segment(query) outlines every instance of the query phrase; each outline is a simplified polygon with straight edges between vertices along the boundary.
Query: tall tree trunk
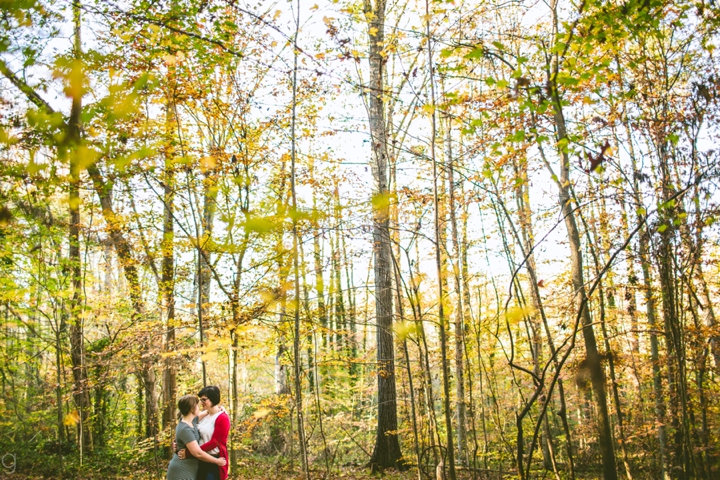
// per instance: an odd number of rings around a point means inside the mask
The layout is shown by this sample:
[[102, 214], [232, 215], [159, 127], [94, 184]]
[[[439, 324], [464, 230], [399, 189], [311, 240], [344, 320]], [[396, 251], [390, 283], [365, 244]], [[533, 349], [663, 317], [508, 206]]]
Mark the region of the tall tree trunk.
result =
[[659, 161], [663, 204], [659, 210], [662, 227], [658, 229], [660, 237], [657, 256], [663, 316], [667, 349], [668, 385], [670, 392], [670, 423], [674, 433], [673, 444], [674, 442], [673, 465], [680, 469], [679, 478], [688, 478], [692, 474], [694, 465], [691, 456], [688, 431], [686, 379], [685, 374], [685, 357], [684, 332], [679, 316], [676, 294], [677, 290], [673, 257], [675, 253], [673, 242], [675, 210], [674, 204], [670, 203], [674, 192], [672, 187], [673, 181], [668, 170], [669, 155], [667, 155], [668, 141], [663, 138], [659, 140]]
[[[288, 320], [287, 315], [287, 297], [285, 285], [287, 284], [290, 268], [286, 260], [287, 252], [284, 245], [284, 231], [280, 230], [277, 234], [276, 247], [275, 253], [277, 257], [278, 277], [276, 296], [278, 303], [278, 337], [276, 341], [275, 370], [275, 394], [280, 395], [290, 394], [290, 390], [287, 383], [287, 366], [282, 359], [288, 350], [286, 334]], [[276, 214], [279, 218], [283, 218], [287, 215], [286, 190], [286, 161], [282, 161], [280, 166], [277, 205]]]
[[[218, 191], [217, 185], [217, 175], [212, 169], [207, 172], [203, 182], [204, 193], [203, 198], [203, 207], [201, 221], [202, 228], [197, 240], [198, 260], [198, 325], [200, 337], [200, 347], [204, 349], [205, 339], [205, 319], [207, 315], [210, 297], [211, 285], [211, 253], [206, 247], [207, 242], [212, 238]], [[203, 385], [207, 385], [207, 374], [205, 361], [201, 357]], [[217, 154], [216, 149], [213, 145], [210, 154]]]
[[453, 249], [453, 266], [454, 278], [457, 291], [457, 301], [454, 330], [455, 350], [455, 369], [457, 424], [457, 439], [458, 459], [462, 465], [467, 463], [466, 414], [464, 375], [463, 367], [464, 363], [465, 319], [466, 309], [464, 305], [464, 295], [465, 285], [463, 281], [465, 267], [461, 253], [456, 212], [455, 184], [454, 171], [455, 167], [452, 146], [452, 121], [449, 115], [446, 119], [447, 123], [446, 142], [446, 159], [449, 188], [449, 208]]
[[[165, 315], [165, 344], [164, 349], [167, 354], [175, 351], [175, 322], [174, 273], [174, 168], [173, 164], [175, 144], [174, 130], [177, 124], [174, 95], [174, 91], [169, 91], [167, 99], [165, 132], [166, 136], [164, 172], [163, 177], [163, 204], [164, 208], [163, 225], [163, 237], [161, 245], [162, 260], [161, 269], [161, 283], [160, 288]], [[176, 360], [169, 354], [165, 359], [165, 364], [163, 374], [163, 405], [162, 428], [172, 434], [175, 426], [176, 392], [177, 388], [176, 377]], [[166, 456], [170, 457], [174, 454], [169, 446], [166, 450]]]
[[294, 320], [293, 348], [294, 368], [295, 402], [295, 409], [297, 417], [298, 437], [303, 472], [306, 480], [309, 480], [308, 458], [307, 453], [304, 427], [300, 347], [301, 334], [300, 313], [301, 300], [300, 293], [301, 289], [300, 268], [299, 264], [300, 260], [298, 245], [300, 241], [297, 218], [298, 206], [296, 191], [296, 164], [297, 156], [296, 119], [297, 96], [298, 48], [297, 42], [300, 28], [300, 0], [297, 0], [295, 23], [296, 30], [293, 39], [293, 56], [294, 60], [292, 82], [292, 108], [291, 131], [291, 163], [290, 190], [292, 205], [293, 264], [294, 286], [293, 308]]
[[342, 283], [342, 271], [341, 258], [342, 254], [341, 245], [341, 230], [342, 214], [340, 202], [339, 185], [336, 178], [333, 192], [334, 212], [336, 225], [334, 239], [331, 243], [332, 275], [331, 282], [333, 286], [334, 298], [335, 334], [339, 357], [346, 360], [349, 352], [349, 343], [350, 339], [348, 334], [345, 301], [344, 293]]
[[[327, 338], [326, 334], [328, 326], [325, 299], [324, 274], [322, 254], [320, 241], [322, 237], [319, 224], [315, 223], [316, 234], [313, 237], [313, 265], [315, 277], [315, 287], [317, 298], [317, 315], [320, 328], [321, 346], [324, 352], [327, 343]], [[316, 383], [317, 391], [320, 392], [326, 371], [325, 362], [321, 362], [320, 366], [317, 370], [315, 379]], [[313, 203], [313, 208], [317, 210], [317, 198], [314, 188], [312, 193]], [[310, 163], [310, 177], [314, 179], [314, 167], [311, 156]]]
[[[617, 480], [617, 469], [607, 403], [606, 382], [601, 362], [585, 289], [580, 235], [575, 218], [575, 213], [570, 192], [570, 159], [566, 148], [560, 147], [559, 152], [561, 159], [559, 183], [559, 203], [564, 219], [569, 241], [572, 284], [574, 291], [576, 307], [582, 323], [582, 331], [586, 352], [584, 367], [588, 371], [592, 385], [596, 410], [596, 419], [605, 480]], [[552, 87], [554, 115], [558, 144], [562, 145], [567, 143], [567, 131], [557, 86], [553, 79], [550, 83]]]
[[433, 54], [430, 27], [431, 16], [429, 6], [429, 0], [425, 1], [425, 20], [428, 56], [429, 82], [430, 89], [431, 125], [430, 152], [432, 163], [435, 240], [435, 258], [438, 287], [438, 324], [441, 355], [441, 371], [443, 386], [443, 400], [446, 431], [447, 459], [450, 480], [456, 480], [455, 458], [450, 401], [450, 393], [447, 349], [445, 308], [443, 262], [441, 249], [444, 248], [442, 237], [440, 217], [440, 205], [438, 191], [439, 176], [435, 149], [437, 132], [435, 108], [436, 97], [435, 92]]
[[386, 0], [365, 0], [364, 9], [368, 23], [369, 59], [370, 75], [367, 102], [371, 140], [372, 171], [374, 179], [373, 194], [377, 200], [373, 212], [373, 237], [377, 350], [378, 413], [375, 443], [369, 464], [373, 471], [393, 466], [404, 471], [405, 467], [400, 460], [402, 456], [397, 431], [396, 379], [395, 374], [393, 333], [392, 329], [393, 317], [391, 249], [389, 226], [388, 184], [388, 161], [387, 128], [385, 114], [385, 56], [384, 49]]
[[62, 456], [62, 448], [66, 440], [64, 422], [63, 424], [64, 417], [62, 395], [62, 375], [61, 373], [63, 368], [62, 363], [62, 333], [63, 327], [61, 324], [60, 316], [56, 316], [58, 320], [53, 329], [55, 338], [55, 359], [56, 375], [55, 379], [56, 383], [55, 391], [56, 395], [56, 413], [59, 455]]
[[[615, 369], [615, 356], [612, 349], [607, 328], [607, 312], [605, 298], [609, 299], [608, 303], [611, 304], [612, 297], [606, 294], [603, 279], [598, 284], [599, 309], [600, 323], [607, 360], [611, 388], [617, 416], [617, 428], [619, 436], [619, 447], [622, 454], [622, 460], [628, 480], [632, 480], [632, 473], [628, 459], [629, 457], [627, 452], [624, 419], [624, 414], [620, 397], [619, 384]], [[588, 243], [597, 246], [590, 249], [594, 264], [597, 277], [602, 275], [601, 261], [606, 262], [611, 247], [609, 241], [610, 234], [608, 230], [607, 217], [605, 207], [605, 189], [601, 178], [597, 186], [598, 198], [601, 210], [597, 216], [593, 225], [600, 224], [600, 235], [594, 227], [592, 232], [581, 212], [579, 216], [584, 226]], [[613, 286], [612, 280], [608, 280], [611, 290]], [[601, 252], [606, 254], [596, 252], [598, 245]], [[575, 203], [579, 203], [578, 198], [574, 197]]]
[[[653, 291], [650, 258], [650, 234], [647, 224], [640, 233], [638, 240], [638, 252], [643, 282], [642, 287], [645, 299], [647, 320], [649, 326], [650, 352], [653, 375], [653, 393], [655, 420], [658, 426], [658, 448], [660, 472], [660, 478], [664, 480], [668, 478], [667, 465], [666, 444], [665, 407], [663, 397], [662, 378], [661, 378], [657, 324], [656, 300]], [[639, 181], [641, 174], [637, 162], [632, 138], [632, 131], [626, 114], [623, 114], [623, 126], [628, 138], [628, 145], [633, 173], [633, 199], [636, 210], [636, 222], [639, 224], [643, 222], [641, 211], [644, 207]]]
[[[77, 427], [79, 438], [81, 465], [83, 460], [83, 455], [87, 449], [92, 449], [92, 431], [89, 424], [89, 411], [90, 402], [85, 361], [83, 300], [82, 296], [82, 263], [80, 255], [80, 208], [81, 202], [79, 185], [81, 172], [79, 150], [81, 141], [82, 85], [82, 75], [74, 74], [70, 82], [74, 83], [69, 90], [73, 92], [70, 116], [68, 122], [64, 150], [69, 153], [70, 167], [70, 180], [68, 201], [70, 218], [69, 227], [69, 259], [71, 275], [72, 295], [69, 305], [70, 313], [70, 340], [73, 375], [73, 398], [79, 413], [79, 423]], [[74, 0], [72, 5], [74, 28], [73, 68], [82, 71], [81, 14], [80, 0]]]

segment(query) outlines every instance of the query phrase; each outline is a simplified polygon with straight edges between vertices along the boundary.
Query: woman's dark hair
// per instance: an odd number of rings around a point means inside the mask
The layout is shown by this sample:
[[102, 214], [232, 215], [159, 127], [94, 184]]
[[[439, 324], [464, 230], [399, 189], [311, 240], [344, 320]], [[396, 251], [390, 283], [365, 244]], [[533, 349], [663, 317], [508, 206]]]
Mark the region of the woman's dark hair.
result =
[[202, 398], [204, 396], [211, 401], [212, 407], [220, 403], [220, 389], [216, 386], [207, 386], [199, 391], [198, 396]]
[[181, 417], [187, 415], [195, 409], [199, 402], [197, 396], [193, 395], [185, 395], [178, 400], [178, 408], [180, 412], [179, 416]]

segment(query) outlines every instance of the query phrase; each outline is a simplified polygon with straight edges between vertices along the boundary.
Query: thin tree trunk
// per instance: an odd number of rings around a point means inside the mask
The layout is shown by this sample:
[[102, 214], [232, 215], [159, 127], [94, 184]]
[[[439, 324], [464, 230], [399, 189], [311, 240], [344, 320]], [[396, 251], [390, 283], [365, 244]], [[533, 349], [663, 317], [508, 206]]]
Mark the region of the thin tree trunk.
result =
[[[71, 357], [74, 383], [73, 388], [73, 398], [79, 413], [79, 423], [77, 431], [79, 437], [80, 463], [83, 464], [83, 454], [92, 449], [92, 431], [89, 424], [89, 408], [90, 402], [85, 361], [83, 300], [82, 289], [82, 264], [80, 254], [80, 211], [81, 201], [79, 184], [81, 171], [79, 153], [81, 138], [82, 89], [81, 78], [71, 80], [78, 83], [70, 89], [74, 92], [67, 128], [66, 145], [61, 149], [69, 154], [70, 165], [69, 206], [70, 219], [69, 226], [69, 260], [71, 273], [72, 295], [69, 305], [70, 315], [70, 335]], [[74, 0], [72, 5], [74, 24], [74, 68], [82, 70], [81, 29], [81, 7], [80, 0]]]
[[301, 329], [300, 318], [300, 271], [299, 264], [300, 260], [298, 246], [300, 239], [297, 219], [298, 205], [296, 193], [296, 157], [297, 153], [296, 138], [297, 77], [298, 67], [298, 47], [297, 43], [300, 26], [300, 0], [297, 0], [296, 11], [296, 28], [293, 40], [293, 59], [294, 57], [292, 84], [292, 108], [291, 131], [291, 163], [290, 190], [292, 202], [293, 267], [294, 283], [294, 295], [293, 302], [294, 324], [293, 349], [294, 367], [295, 401], [295, 408], [297, 417], [298, 433], [298, 441], [300, 450], [303, 474], [309, 480], [308, 458], [307, 453], [304, 426], [300, 348]]
[[[328, 327], [325, 300], [324, 278], [322, 256], [320, 241], [322, 237], [322, 231], [316, 223], [315, 226], [316, 231], [313, 237], [313, 255], [315, 279], [315, 287], [317, 298], [317, 315], [320, 328], [321, 345], [324, 353], [327, 344], [327, 337], [326, 335]], [[323, 361], [320, 367], [316, 369], [316, 382], [318, 391], [321, 391], [321, 383], [325, 376], [326, 370]], [[317, 199], [313, 188], [313, 207], [317, 210]], [[310, 171], [310, 177], [314, 178], [313, 173], [314, 169], [311, 162]]]
[[[582, 331], [586, 352], [586, 358], [583, 363], [590, 376], [592, 384], [597, 417], [596, 421], [603, 466], [603, 473], [605, 480], [617, 480], [617, 469], [607, 403], [605, 375], [602, 368], [586, 293], [584, 279], [580, 235], [575, 218], [575, 213], [570, 192], [570, 159], [566, 149], [560, 149], [559, 153], [561, 158], [560, 174], [558, 187], [559, 191], [559, 204], [564, 218], [568, 236], [570, 251], [570, 259], [572, 275], [572, 284], [575, 296], [575, 303], [582, 322]], [[557, 130], [557, 141], [561, 144], [567, 141], [566, 127], [557, 86], [551, 80], [555, 123]], [[556, 72], [553, 78], [558, 78]]]
[[[620, 446], [627, 479], [632, 480], [632, 472], [629, 464], [626, 443], [624, 420], [624, 413], [621, 404], [617, 377], [615, 371], [615, 360], [607, 329], [607, 313], [605, 301], [606, 295], [602, 279], [598, 284], [599, 308], [600, 323], [607, 360], [611, 386], [616, 412]], [[594, 230], [594, 241], [591, 235], [591, 230], [581, 212], [579, 216], [584, 226], [589, 245], [599, 245], [601, 250], [607, 252], [611, 249], [608, 241], [609, 235], [605, 218], [604, 204], [605, 192], [601, 180], [598, 186], [599, 200], [602, 210], [596, 219], [595, 224], [599, 222], [602, 238]], [[597, 254], [596, 249], [591, 248], [590, 251], [593, 257], [596, 275], [601, 276], [601, 265], [600, 260], [607, 255]], [[574, 197], [575, 203], [579, 203], [578, 198]]]
[[[532, 227], [532, 213], [530, 209], [530, 204], [527, 169], [527, 160], [514, 158], [513, 164], [515, 177], [514, 188], [520, 227], [520, 235], [517, 234], [514, 225], [512, 230], [521, 249], [521, 253], [526, 260], [525, 266], [530, 276], [530, 288], [533, 311], [530, 320], [532, 335], [530, 339], [532, 345], [534, 374], [539, 378], [541, 374], [542, 350], [541, 329], [542, 323], [540, 319], [545, 316], [544, 307], [539, 292], [533, 248], [534, 244], [534, 233]], [[543, 458], [543, 467], [547, 470], [554, 470], [555, 463], [551, 451], [549, 425], [546, 415], [544, 417], [540, 440]], [[541, 405], [547, 401], [545, 394], [541, 394], [538, 398]], [[510, 215], [506, 212], [507, 221], [511, 222]], [[557, 360], [553, 354], [553, 361]]]
[[453, 441], [448, 363], [447, 354], [446, 321], [444, 309], [444, 291], [443, 284], [444, 278], [442, 265], [441, 244], [440, 204], [438, 193], [438, 182], [439, 178], [435, 148], [437, 134], [435, 108], [435, 93], [431, 36], [430, 35], [430, 17], [429, 0], [425, 1], [426, 34], [428, 51], [428, 59], [430, 94], [430, 105], [432, 110], [431, 121], [430, 155], [432, 160], [433, 178], [433, 196], [434, 202], [435, 252], [436, 268], [438, 287], [438, 319], [439, 337], [441, 352], [441, 364], [443, 387], [443, 398], [446, 432], [447, 456], [450, 480], [456, 480], [454, 443]]
[[448, 180], [449, 186], [449, 208], [453, 249], [453, 267], [455, 283], [457, 290], [457, 303], [454, 328], [455, 352], [455, 371], [456, 393], [458, 461], [462, 464], [467, 464], [466, 415], [464, 375], [463, 367], [464, 363], [464, 355], [463, 351], [465, 331], [465, 318], [466, 309], [463, 304], [464, 298], [465, 285], [462, 280], [465, 267], [463, 263], [459, 238], [456, 211], [455, 184], [454, 171], [454, 159], [452, 147], [452, 120], [447, 116], [446, 148]]
[[674, 445], [673, 460], [674, 466], [682, 469], [679, 478], [688, 478], [694, 470], [690, 449], [688, 429], [687, 402], [685, 366], [684, 331], [679, 317], [674, 264], [673, 231], [674, 207], [668, 203], [674, 193], [672, 187], [673, 181], [668, 170], [669, 157], [666, 153], [667, 140], [661, 138], [659, 148], [659, 158], [663, 204], [660, 213], [660, 219], [665, 228], [659, 228], [660, 241], [657, 255], [662, 306], [666, 340], [668, 374], [668, 385], [670, 392], [670, 422], [674, 432]]
[[[175, 351], [175, 330], [174, 265], [174, 171], [173, 163], [174, 137], [173, 131], [177, 122], [175, 109], [174, 92], [170, 92], [166, 107], [166, 147], [163, 183], [163, 204], [164, 208], [163, 227], [163, 237], [161, 245], [162, 258], [160, 290], [165, 311], [165, 342], [164, 349], [167, 354]], [[163, 373], [163, 397], [164, 401], [162, 423], [162, 428], [172, 434], [175, 428], [176, 392], [177, 388], [176, 377], [176, 360], [169, 354], [165, 359], [165, 367]], [[168, 446], [166, 450], [166, 457], [173, 457], [172, 449]]]
[[57, 432], [60, 451], [58, 453], [61, 457], [62, 453], [62, 447], [66, 441], [64, 424], [63, 419], [64, 421], [62, 394], [62, 377], [61, 373], [62, 367], [62, 328], [58, 321], [53, 329], [55, 336], [55, 346], [56, 387], [55, 389], [56, 397]]
[[[198, 304], [197, 308], [200, 339], [200, 348], [204, 349], [205, 339], [205, 318], [207, 314], [209, 304], [211, 287], [211, 253], [206, 247], [206, 243], [212, 238], [215, 213], [216, 211], [218, 190], [216, 186], [217, 181], [216, 174], [210, 169], [203, 181], [204, 186], [203, 207], [201, 221], [201, 230], [197, 240], [198, 268]], [[203, 385], [207, 385], [207, 372], [205, 360], [201, 358]]]
[[[420, 450], [420, 443], [417, 422], [415, 393], [412, 375], [411, 365], [407, 340], [407, 335], [402, 340], [403, 352], [408, 379], [408, 385], [410, 397], [411, 416], [416, 460], [418, 467], [418, 480], [421, 475], [419, 466], [421, 461]], [[402, 282], [399, 262], [399, 258], [393, 255], [394, 276], [396, 299], [396, 308], [399, 320], [401, 324], [405, 324], [404, 310], [402, 304], [402, 296], [400, 286]]]

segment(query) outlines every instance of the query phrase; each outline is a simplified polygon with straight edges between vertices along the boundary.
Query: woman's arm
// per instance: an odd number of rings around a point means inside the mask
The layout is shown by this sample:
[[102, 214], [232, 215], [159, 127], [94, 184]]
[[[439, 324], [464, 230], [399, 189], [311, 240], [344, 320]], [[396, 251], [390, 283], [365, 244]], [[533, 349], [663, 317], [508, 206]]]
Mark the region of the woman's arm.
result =
[[209, 441], [199, 447], [204, 451], [209, 451], [222, 445], [226, 445], [230, 426], [229, 416], [225, 413], [218, 416], [215, 421], [214, 431], [212, 436]]
[[215, 464], [219, 466], [223, 466], [226, 464], [226, 460], [223, 458], [217, 458], [210, 455], [204, 452], [200, 447], [196, 441], [187, 444], [186, 447], [190, 453], [196, 458], [205, 462]]

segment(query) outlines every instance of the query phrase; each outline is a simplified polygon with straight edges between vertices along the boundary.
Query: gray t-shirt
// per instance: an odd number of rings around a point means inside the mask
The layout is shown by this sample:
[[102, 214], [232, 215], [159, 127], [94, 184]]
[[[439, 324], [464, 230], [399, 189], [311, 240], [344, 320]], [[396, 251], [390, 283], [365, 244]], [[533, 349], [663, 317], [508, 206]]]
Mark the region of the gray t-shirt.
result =
[[[195, 480], [199, 464], [197, 459], [186, 450], [186, 456], [184, 460], [180, 460], [176, 453], [168, 466], [167, 480]], [[177, 424], [175, 437], [178, 450], [185, 449], [188, 443], [198, 442], [200, 438], [197, 428], [197, 416], [193, 421], [193, 427], [182, 421]]]

